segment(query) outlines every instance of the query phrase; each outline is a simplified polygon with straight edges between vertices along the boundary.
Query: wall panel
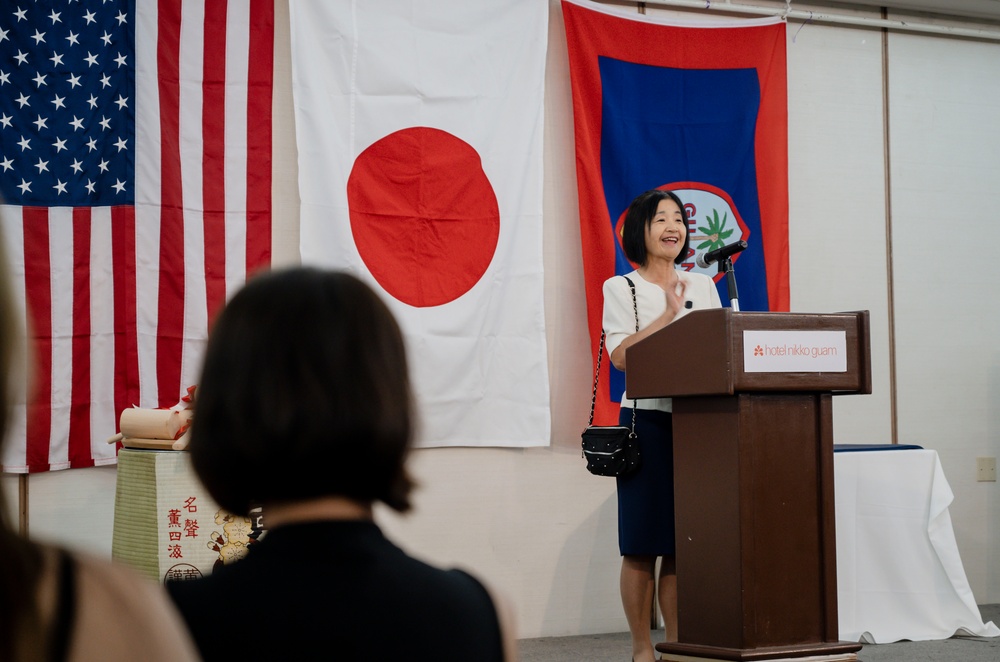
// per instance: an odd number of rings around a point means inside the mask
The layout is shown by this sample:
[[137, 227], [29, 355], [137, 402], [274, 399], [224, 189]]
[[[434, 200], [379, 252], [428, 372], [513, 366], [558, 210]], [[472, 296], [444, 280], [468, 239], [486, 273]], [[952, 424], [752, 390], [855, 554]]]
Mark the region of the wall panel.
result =
[[873, 394], [840, 397], [834, 399], [836, 443], [889, 443], [891, 439], [889, 360], [889, 335], [882, 107], [881, 32], [869, 29], [790, 24], [788, 28], [790, 259], [791, 310], [805, 312], [832, 312], [867, 309], [871, 312]]
[[1000, 578], [996, 567], [1000, 540], [1000, 490], [995, 483], [975, 483], [975, 457], [1000, 455], [1000, 410], [997, 406], [1000, 377], [1000, 349], [997, 344], [1000, 315], [993, 294], [1000, 272], [992, 247], [1000, 244], [1000, 224], [994, 221], [1000, 202], [1000, 78], [1000, 45], [892, 34], [889, 51], [890, 116], [892, 129], [892, 171], [894, 287], [895, 291], [900, 440], [938, 450], [955, 496], [951, 511], [962, 556], [974, 594], [980, 602], [1000, 601]]

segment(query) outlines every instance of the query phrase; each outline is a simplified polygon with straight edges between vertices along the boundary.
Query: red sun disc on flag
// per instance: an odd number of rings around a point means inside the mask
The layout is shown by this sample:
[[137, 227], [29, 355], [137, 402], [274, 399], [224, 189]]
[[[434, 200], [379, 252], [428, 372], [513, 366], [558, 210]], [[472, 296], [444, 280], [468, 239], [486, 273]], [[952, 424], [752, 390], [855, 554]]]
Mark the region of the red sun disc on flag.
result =
[[481, 278], [491, 262], [498, 242], [500, 219], [496, 195], [483, 169], [479, 154], [467, 143], [445, 131], [424, 127], [412, 127], [389, 134], [366, 148], [356, 159], [347, 183], [347, 195], [352, 234], [361, 258], [377, 282], [395, 299], [415, 307], [437, 306], [455, 300], [471, 289]]

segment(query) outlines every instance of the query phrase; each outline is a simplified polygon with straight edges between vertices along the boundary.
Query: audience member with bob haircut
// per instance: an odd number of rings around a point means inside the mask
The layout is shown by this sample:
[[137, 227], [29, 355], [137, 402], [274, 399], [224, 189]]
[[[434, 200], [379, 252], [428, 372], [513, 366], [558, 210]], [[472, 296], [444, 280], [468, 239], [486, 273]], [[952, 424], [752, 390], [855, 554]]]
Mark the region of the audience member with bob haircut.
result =
[[[81, 662], [101, 660], [146, 660], [158, 662], [193, 661], [199, 659], [183, 624], [161, 587], [130, 569], [56, 547], [39, 544], [21, 536], [8, 521], [9, 511], [0, 491], [0, 660], [7, 662]], [[0, 234], [0, 449], [5, 441], [11, 425], [13, 403], [24, 395], [29, 375], [29, 352], [25, 341], [24, 320], [13, 298], [5, 248]]]
[[381, 501], [400, 513], [409, 510], [412, 482], [405, 468], [415, 421], [403, 336], [391, 312], [369, 287], [350, 274], [294, 267], [256, 276], [223, 309], [210, 335], [198, 388], [189, 448], [196, 473], [220, 506], [236, 515], [248, 516], [252, 508], [261, 507], [266, 532], [245, 558], [198, 579], [167, 584], [206, 660], [232, 655], [235, 636], [246, 639], [240, 645], [255, 656], [275, 660], [297, 650], [309, 658], [438, 660], [513, 660], [516, 651], [504, 611], [479, 581], [463, 571], [439, 569], [414, 559], [387, 539], [373, 520], [373, 505]]

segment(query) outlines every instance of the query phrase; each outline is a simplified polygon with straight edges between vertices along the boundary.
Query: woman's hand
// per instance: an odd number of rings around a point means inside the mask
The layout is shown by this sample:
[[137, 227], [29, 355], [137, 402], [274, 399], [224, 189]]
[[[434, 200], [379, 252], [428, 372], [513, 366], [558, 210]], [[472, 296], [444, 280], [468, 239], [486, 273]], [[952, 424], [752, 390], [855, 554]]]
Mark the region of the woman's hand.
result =
[[665, 293], [668, 311], [672, 311], [673, 314], [670, 320], [684, 307], [686, 287], [687, 283], [679, 279], [678, 287], [666, 288]]

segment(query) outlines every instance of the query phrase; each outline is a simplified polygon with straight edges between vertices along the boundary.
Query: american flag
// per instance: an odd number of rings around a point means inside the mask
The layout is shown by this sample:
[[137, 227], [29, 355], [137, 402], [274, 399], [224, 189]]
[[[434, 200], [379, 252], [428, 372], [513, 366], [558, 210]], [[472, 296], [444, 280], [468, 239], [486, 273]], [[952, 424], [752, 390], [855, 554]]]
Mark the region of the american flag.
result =
[[131, 406], [156, 407], [175, 405], [196, 376], [211, 317], [251, 271], [269, 263], [271, 247], [271, 106], [273, 71], [273, 0], [5, 0], [0, 7], [0, 226], [33, 341], [34, 371], [30, 395], [15, 410], [13, 435], [1, 460], [4, 472], [30, 472], [114, 463], [117, 450], [105, 440], [116, 432], [121, 409]]

